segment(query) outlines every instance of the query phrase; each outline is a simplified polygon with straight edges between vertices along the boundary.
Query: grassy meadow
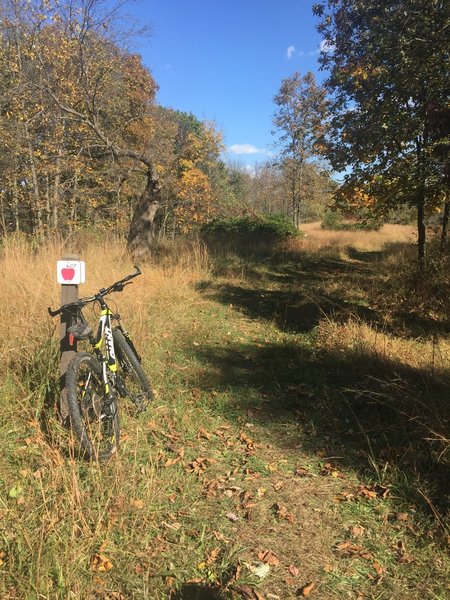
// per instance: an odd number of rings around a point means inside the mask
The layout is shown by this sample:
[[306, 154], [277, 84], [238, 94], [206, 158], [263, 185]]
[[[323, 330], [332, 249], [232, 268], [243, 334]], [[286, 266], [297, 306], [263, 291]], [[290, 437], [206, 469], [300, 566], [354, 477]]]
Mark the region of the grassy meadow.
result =
[[141, 267], [144, 274], [114, 298], [139, 350], [157, 396], [148, 411], [137, 416], [128, 405], [121, 406], [121, 444], [118, 454], [104, 465], [73, 459], [71, 434], [60, 426], [55, 409], [58, 396], [58, 322], [48, 316], [47, 307], [59, 305], [56, 260], [73, 251], [86, 261], [87, 279], [79, 294], [85, 296], [129, 273], [133, 264], [122, 241], [55, 240], [36, 248], [22, 238], [5, 238], [0, 247], [0, 444], [0, 598], [5, 599], [289, 600], [295, 598], [446, 599], [450, 593], [448, 500], [450, 355], [448, 274], [435, 268], [425, 280], [418, 278], [410, 264], [415, 252], [413, 230], [405, 226], [385, 226], [381, 232], [324, 232], [315, 223], [304, 227], [306, 236], [262, 256], [210, 252], [198, 242], [162, 252]]

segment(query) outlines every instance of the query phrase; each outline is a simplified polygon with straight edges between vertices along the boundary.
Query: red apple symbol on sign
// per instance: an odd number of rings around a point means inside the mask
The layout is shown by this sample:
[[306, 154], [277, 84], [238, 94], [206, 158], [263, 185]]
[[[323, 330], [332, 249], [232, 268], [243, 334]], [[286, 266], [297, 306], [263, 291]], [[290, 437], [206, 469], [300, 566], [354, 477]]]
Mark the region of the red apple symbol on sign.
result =
[[75, 270], [73, 268], [67, 267], [65, 268], [63, 268], [61, 272], [62, 276], [65, 281], [71, 281], [73, 278], [75, 274]]

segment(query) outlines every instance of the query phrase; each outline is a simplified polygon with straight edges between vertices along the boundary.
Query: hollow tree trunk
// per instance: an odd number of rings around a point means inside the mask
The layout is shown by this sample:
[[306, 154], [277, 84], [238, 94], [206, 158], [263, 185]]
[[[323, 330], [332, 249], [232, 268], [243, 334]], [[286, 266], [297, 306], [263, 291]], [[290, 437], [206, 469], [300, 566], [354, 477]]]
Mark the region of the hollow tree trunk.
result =
[[146, 186], [141, 195], [134, 211], [128, 236], [127, 245], [128, 250], [136, 257], [144, 258], [149, 252], [151, 247], [157, 236], [157, 216], [162, 205], [160, 184], [151, 164], [147, 170], [147, 181]]

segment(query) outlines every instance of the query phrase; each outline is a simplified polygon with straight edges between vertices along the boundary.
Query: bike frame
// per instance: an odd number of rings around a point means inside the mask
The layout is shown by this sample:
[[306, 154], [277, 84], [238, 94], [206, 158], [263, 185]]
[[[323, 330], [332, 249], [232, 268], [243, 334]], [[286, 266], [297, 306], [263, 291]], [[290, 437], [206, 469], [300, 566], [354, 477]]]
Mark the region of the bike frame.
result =
[[[108, 372], [113, 373], [114, 385], [118, 367], [116, 357], [111, 322], [111, 318], [113, 314], [103, 299], [101, 302], [101, 311], [96, 338], [91, 341], [96, 355], [102, 367], [102, 376], [106, 394], [110, 397], [110, 387], [109, 383]], [[101, 350], [103, 345], [105, 349], [105, 356]]]
[[[103, 297], [113, 292], [121, 292], [131, 279], [141, 274], [139, 267], [135, 266], [135, 271], [107, 288], [102, 288], [93, 296], [60, 306], [57, 310], [48, 309], [50, 316], [54, 317], [66, 310], [70, 311], [74, 320], [88, 326], [88, 323], [81, 310], [89, 303], [98, 303], [101, 310], [96, 337], [91, 332], [88, 336], [78, 339], [89, 339], [95, 354], [102, 367], [102, 377], [106, 395], [110, 403], [114, 402], [116, 395], [113, 390], [117, 388], [120, 394], [124, 395], [121, 388], [124, 387], [120, 377], [114, 344], [113, 332], [111, 323], [112, 319], [117, 320], [119, 328], [139, 361], [141, 360], [128, 333], [120, 322], [120, 315], [112, 313]], [[74, 344], [72, 338], [70, 345]]]

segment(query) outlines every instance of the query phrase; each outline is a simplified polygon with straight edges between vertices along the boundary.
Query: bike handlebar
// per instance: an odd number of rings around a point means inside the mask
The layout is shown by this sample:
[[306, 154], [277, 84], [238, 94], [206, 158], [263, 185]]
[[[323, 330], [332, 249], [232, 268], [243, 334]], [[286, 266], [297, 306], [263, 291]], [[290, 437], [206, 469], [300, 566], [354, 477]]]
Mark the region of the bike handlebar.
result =
[[79, 307], [83, 307], [91, 302], [98, 300], [113, 292], [119, 292], [123, 291], [124, 286], [133, 278], [141, 274], [142, 272], [138, 266], [134, 265], [135, 271], [122, 279], [115, 282], [107, 288], [101, 288], [94, 296], [82, 298], [71, 303], [64, 304], [54, 311], [49, 306], [48, 309], [50, 316], [54, 317], [60, 314], [65, 310]]

